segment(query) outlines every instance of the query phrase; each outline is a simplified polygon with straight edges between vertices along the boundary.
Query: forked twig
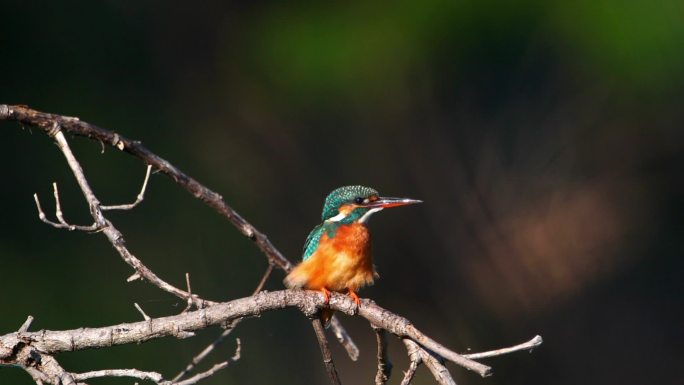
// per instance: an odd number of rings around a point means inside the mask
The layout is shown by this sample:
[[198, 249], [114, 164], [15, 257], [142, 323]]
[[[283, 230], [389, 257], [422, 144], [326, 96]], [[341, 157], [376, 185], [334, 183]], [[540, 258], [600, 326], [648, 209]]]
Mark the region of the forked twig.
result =
[[[230, 335], [234, 329], [243, 319], [242, 317], [231, 322], [213, 342], [203, 349], [200, 353], [196, 355], [186, 367], [173, 378], [173, 381], [178, 381], [192, 371], [196, 366], [222, 343], [228, 335]], [[252, 293], [254, 295], [260, 293], [273, 270], [273, 266], [270, 262], [266, 270], [258, 284]]]
[[407, 349], [411, 363], [409, 369], [406, 373], [401, 385], [408, 385], [412, 379], [417, 368], [421, 363], [425, 365], [432, 374], [439, 385], [456, 385], [455, 381], [448, 370], [445, 366], [442, 358], [436, 355], [436, 354], [425, 349], [410, 339], [404, 337], [403, 341]]
[[98, 378], [109, 377], [127, 377], [134, 378], [145, 381], [152, 381], [159, 385], [192, 385], [214, 374], [220, 370], [226, 368], [230, 363], [240, 359], [241, 344], [239, 339], [237, 339], [237, 347], [234, 356], [227, 360], [216, 364], [206, 371], [200, 373], [185, 380], [177, 382], [174, 380], [169, 381], [164, 379], [160, 373], [149, 371], [143, 371], [135, 369], [107, 369], [73, 374], [74, 381], [81, 381]]
[[171, 381], [173, 385], [189, 385], [194, 384], [205, 378], [211, 376], [220, 370], [226, 368], [231, 362], [235, 362], [239, 360], [241, 356], [241, 342], [239, 338], [235, 340], [237, 345], [234, 355], [230, 359], [216, 364], [208, 370], [204, 372], [199, 373], [187, 379], [179, 382], [176, 378]]
[[413, 379], [418, 367], [422, 362], [419, 345], [413, 341], [407, 338], [402, 339], [407, 349], [407, 353], [410, 361], [410, 365], [406, 372], [404, 372], [404, 377], [400, 385], [409, 385]]
[[148, 182], [151, 172], [152, 166], [148, 165], [146, 170], [146, 174], [140, 191], [137, 196], [135, 201], [129, 204], [113, 205], [106, 206], [101, 204], [100, 208], [102, 210], [130, 210], [137, 206], [137, 205], [143, 201]]
[[34, 200], [37, 208], [39, 219], [45, 223], [60, 229], [66, 229], [70, 231], [79, 230], [77, 231], [92, 232], [98, 231], [99, 227], [97, 223], [87, 226], [70, 224], [65, 221], [61, 207], [57, 183], [53, 182], [53, 193], [55, 201], [55, 216], [59, 222], [55, 222], [48, 219], [43, 210], [40, 203], [39, 198], [37, 193], [34, 194]]
[[[104, 217], [100, 203], [89, 185], [82, 168], [73, 153], [59, 125], [55, 124], [50, 129], [49, 133], [65, 157], [90, 208], [90, 213], [94, 220], [94, 224], [90, 227], [84, 228], [85, 231], [91, 228], [103, 232], [109, 241], [127, 264], [134, 268], [137, 275], [147, 280], [161, 289], [175, 295], [180, 298], [191, 301], [195, 306], [200, 307], [207, 306], [215, 302], [204, 300], [197, 296], [177, 288], [163, 280], [148, 268], [136, 257], [127, 249], [122, 233], [108, 220]], [[80, 230], [79, 226], [73, 229]]]

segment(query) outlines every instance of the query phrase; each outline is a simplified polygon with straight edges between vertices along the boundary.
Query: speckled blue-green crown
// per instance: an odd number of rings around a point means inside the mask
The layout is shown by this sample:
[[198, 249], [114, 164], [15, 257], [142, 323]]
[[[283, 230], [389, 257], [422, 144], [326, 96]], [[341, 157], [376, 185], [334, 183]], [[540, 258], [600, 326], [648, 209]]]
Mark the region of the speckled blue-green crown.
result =
[[365, 198], [375, 195], [375, 196], [379, 195], [377, 191], [369, 187], [354, 185], [352, 186], [346, 186], [338, 188], [333, 191], [326, 197], [322, 213], [322, 220], [326, 220], [338, 214], [339, 207], [343, 204], [348, 203], [353, 203], [354, 199], [358, 197]]

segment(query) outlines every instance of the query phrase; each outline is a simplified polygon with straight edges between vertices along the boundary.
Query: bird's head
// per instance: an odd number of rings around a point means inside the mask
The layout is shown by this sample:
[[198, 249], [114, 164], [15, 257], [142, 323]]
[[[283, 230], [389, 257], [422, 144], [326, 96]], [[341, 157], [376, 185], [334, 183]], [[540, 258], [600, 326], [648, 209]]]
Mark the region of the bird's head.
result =
[[341, 187], [333, 191], [326, 197], [322, 214], [322, 220], [329, 222], [338, 222], [347, 224], [355, 222], [365, 223], [372, 214], [385, 208], [403, 206], [422, 202], [419, 200], [404, 198], [381, 197], [377, 191], [371, 188], [357, 185], [358, 186], [347, 186]]

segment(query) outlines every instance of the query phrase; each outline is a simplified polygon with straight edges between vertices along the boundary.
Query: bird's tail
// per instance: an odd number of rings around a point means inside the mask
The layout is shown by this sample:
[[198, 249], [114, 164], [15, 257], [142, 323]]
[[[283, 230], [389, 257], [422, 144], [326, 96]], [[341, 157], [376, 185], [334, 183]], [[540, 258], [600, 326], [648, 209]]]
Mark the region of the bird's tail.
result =
[[299, 288], [303, 288], [308, 280], [308, 276], [305, 271], [301, 267], [301, 263], [291, 271], [289, 273], [285, 278], [283, 282], [286, 287], [290, 289]]

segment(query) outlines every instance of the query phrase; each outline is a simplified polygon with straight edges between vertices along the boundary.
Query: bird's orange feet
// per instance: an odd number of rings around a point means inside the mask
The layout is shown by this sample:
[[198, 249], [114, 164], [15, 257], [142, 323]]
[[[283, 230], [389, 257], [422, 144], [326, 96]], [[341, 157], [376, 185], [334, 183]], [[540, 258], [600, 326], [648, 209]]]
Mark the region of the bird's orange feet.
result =
[[330, 292], [324, 287], [322, 288], [321, 289], [322, 293], [324, 297], [324, 302], [327, 306], [329, 304], [330, 296]]
[[361, 301], [357, 294], [352, 289], [348, 289], [348, 293], [351, 298], [353, 299], [357, 306], [358, 308], [361, 304]]

